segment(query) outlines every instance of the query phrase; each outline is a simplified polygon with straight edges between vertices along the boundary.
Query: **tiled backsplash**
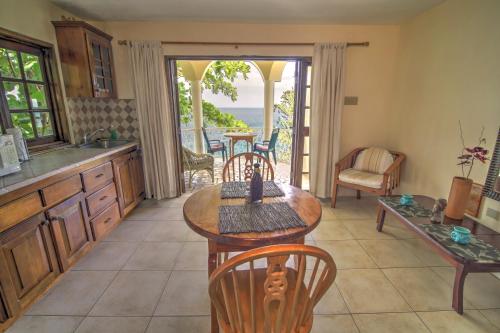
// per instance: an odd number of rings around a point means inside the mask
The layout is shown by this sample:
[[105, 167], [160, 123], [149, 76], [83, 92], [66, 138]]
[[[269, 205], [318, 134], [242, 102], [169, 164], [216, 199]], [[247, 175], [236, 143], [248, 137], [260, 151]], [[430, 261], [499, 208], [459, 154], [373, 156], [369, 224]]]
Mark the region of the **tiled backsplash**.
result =
[[137, 116], [135, 100], [131, 99], [92, 98], [79, 97], [75, 98], [67, 98], [68, 107], [70, 120], [72, 124], [74, 138], [76, 143], [80, 143], [85, 133], [94, 131], [102, 127], [107, 131], [102, 135], [109, 136], [108, 129], [112, 126], [117, 130], [120, 139], [135, 140], [139, 141], [139, 128]]

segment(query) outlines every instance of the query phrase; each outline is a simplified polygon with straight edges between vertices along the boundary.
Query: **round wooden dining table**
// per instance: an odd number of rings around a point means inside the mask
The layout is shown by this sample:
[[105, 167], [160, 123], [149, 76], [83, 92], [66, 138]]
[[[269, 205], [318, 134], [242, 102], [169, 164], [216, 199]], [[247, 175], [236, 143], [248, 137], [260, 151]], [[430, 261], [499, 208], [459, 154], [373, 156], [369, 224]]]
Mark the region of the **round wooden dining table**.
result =
[[[285, 184], [278, 185], [286, 195], [281, 197], [264, 197], [263, 203], [280, 202], [287, 202], [292, 209], [297, 213], [307, 226], [298, 228], [258, 233], [254, 232], [234, 234], [221, 234], [218, 229], [219, 219], [219, 206], [224, 205], [241, 205], [245, 203], [245, 199], [221, 199], [221, 184], [204, 188], [193, 194], [187, 199], [183, 207], [184, 219], [190, 228], [208, 240], [208, 276], [223, 262], [222, 253], [244, 251], [263, 246], [279, 244], [304, 244], [305, 235], [312, 231], [320, 222], [322, 211], [320, 202], [309, 193], [299, 188]], [[212, 333], [218, 332], [218, 324], [215, 310], [211, 304], [211, 328]]]
[[250, 149], [253, 145], [253, 141], [257, 134], [252, 132], [228, 132], [224, 134], [224, 136], [230, 139], [230, 156], [234, 156], [234, 150], [235, 144], [239, 141], [245, 141], [247, 144], [247, 151], [249, 151], [249, 146], [250, 144]]

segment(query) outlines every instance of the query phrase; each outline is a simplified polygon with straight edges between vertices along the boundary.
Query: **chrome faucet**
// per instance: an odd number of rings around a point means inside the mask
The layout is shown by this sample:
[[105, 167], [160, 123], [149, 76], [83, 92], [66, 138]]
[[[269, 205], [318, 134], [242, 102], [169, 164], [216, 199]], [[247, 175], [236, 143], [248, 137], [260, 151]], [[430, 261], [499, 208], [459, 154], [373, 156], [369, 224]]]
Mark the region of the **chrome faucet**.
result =
[[85, 133], [83, 137], [83, 140], [82, 144], [86, 144], [90, 142], [88, 141], [95, 135], [100, 132], [104, 132], [104, 129], [102, 128], [100, 128], [90, 133]]

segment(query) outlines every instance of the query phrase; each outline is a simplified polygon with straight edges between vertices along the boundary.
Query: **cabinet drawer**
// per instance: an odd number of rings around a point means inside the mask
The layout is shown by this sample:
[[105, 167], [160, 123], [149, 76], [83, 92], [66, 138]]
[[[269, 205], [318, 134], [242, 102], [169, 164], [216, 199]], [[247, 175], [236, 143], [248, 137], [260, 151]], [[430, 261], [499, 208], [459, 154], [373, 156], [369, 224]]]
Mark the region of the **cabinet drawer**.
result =
[[49, 186], [41, 190], [45, 201], [46, 206], [51, 206], [64, 200], [81, 191], [82, 187], [81, 179], [79, 175], [75, 175], [67, 179]]
[[89, 194], [100, 188], [110, 180], [113, 178], [113, 172], [111, 162], [106, 163], [86, 171], [82, 173], [83, 184], [86, 193]]
[[93, 194], [87, 197], [87, 204], [89, 216], [92, 217], [99, 212], [116, 200], [117, 195], [114, 181], [104, 187]]
[[5, 205], [0, 207], [0, 232], [1, 232], [18, 223], [42, 211], [43, 208], [41, 198], [38, 192], [33, 192], [33, 193], [13, 201]]
[[98, 240], [104, 236], [116, 226], [120, 220], [120, 215], [118, 203], [116, 202], [110, 206], [97, 216], [91, 221], [91, 226], [94, 238], [94, 240]]

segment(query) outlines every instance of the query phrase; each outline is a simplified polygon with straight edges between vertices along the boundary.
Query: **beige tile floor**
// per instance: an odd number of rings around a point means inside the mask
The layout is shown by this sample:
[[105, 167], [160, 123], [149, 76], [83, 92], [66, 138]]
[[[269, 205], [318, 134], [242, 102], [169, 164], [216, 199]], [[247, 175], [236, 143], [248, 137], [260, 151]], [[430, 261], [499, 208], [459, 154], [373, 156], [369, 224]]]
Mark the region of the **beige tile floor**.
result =
[[[166, 333], [209, 333], [209, 299], [207, 294], [206, 241], [187, 227], [182, 218], [182, 205], [188, 195], [176, 199], [161, 201], [146, 201], [111, 234], [65, 275], [61, 280], [10, 329], [9, 333], [32, 332], [63, 333], [67, 332]], [[315, 309], [313, 333], [386, 332], [448, 332], [461, 333], [500, 332], [500, 279], [490, 274], [470, 274], [466, 282], [465, 297], [465, 313], [462, 317], [450, 309], [453, 278], [453, 269], [403, 226], [389, 218], [382, 234], [375, 231], [375, 201], [371, 198], [355, 199], [347, 198], [340, 200], [338, 209], [332, 210], [325, 202], [322, 221], [317, 229], [307, 238], [307, 242], [323, 248], [332, 254], [339, 269], [336, 281]]]

